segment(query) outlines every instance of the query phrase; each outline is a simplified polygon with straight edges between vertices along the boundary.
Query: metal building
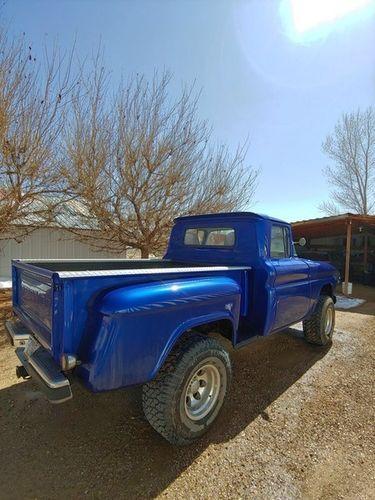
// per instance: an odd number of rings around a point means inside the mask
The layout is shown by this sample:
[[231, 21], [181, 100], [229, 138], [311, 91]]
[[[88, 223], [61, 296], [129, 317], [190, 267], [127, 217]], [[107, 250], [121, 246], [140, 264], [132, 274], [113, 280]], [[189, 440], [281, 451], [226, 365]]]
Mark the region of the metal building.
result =
[[41, 228], [35, 230], [26, 237], [18, 242], [13, 239], [0, 240], [0, 278], [5, 278], [10, 277], [11, 269], [11, 259], [19, 258], [36, 259], [44, 258], [53, 259], [73, 259], [88, 258], [92, 259], [107, 258], [126, 258], [126, 251], [122, 255], [93, 250], [87, 245], [74, 238], [74, 236], [66, 230], [57, 228]]
[[[87, 224], [87, 218], [82, 219], [80, 215], [85, 209], [77, 200], [71, 200], [60, 205], [52, 223], [48, 227], [44, 227], [35, 215], [20, 220], [13, 228], [7, 239], [0, 239], [0, 289], [2, 283], [9, 283], [9, 278], [11, 274], [11, 259], [21, 258], [28, 259], [74, 259], [87, 258], [91, 259], [108, 258], [126, 258], [127, 252], [120, 254], [109, 251], [97, 251], [79, 240], [68, 228], [72, 228], [84, 231], [93, 231], [95, 227], [95, 220], [91, 219], [90, 225]], [[25, 237], [21, 237], [22, 230], [25, 226], [32, 227], [33, 231]], [[43, 200], [35, 200], [34, 205], [43, 203]]]

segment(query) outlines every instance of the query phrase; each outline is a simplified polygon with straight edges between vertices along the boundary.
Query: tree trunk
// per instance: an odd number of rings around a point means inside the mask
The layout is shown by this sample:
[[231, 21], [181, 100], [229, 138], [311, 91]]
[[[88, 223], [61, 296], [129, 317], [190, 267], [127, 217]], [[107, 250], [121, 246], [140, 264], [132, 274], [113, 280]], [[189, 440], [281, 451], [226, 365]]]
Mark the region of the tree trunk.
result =
[[148, 259], [149, 257], [149, 250], [146, 248], [140, 248], [141, 254], [141, 258], [144, 259], [142, 258]]

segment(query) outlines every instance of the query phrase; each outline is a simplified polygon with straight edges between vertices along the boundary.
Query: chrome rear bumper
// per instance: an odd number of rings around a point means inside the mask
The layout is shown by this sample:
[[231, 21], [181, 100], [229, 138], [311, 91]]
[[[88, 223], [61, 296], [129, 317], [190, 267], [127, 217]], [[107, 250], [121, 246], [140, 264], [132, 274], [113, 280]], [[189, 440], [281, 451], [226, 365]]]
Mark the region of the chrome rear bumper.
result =
[[[43, 347], [39, 344], [29, 353], [27, 347], [28, 340], [31, 334], [18, 320], [6, 322], [6, 328], [13, 344], [17, 346], [15, 352], [22, 364], [22, 367], [16, 367], [17, 376], [21, 376], [24, 378], [32, 377], [47, 397], [51, 403], [62, 403], [72, 398], [72, 393], [69, 379], [61, 372], [61, 368], [54, 360], [50, 353]], [[33, 338], [29, 340], [37, 343]]]

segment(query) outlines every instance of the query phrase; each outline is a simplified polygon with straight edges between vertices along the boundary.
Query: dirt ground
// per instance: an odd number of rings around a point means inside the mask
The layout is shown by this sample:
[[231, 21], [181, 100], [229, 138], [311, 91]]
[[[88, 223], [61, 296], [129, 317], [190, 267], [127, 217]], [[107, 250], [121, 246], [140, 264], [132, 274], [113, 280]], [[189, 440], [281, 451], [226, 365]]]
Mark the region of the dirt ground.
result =
[[75, 383], [73, 400], [60, 406], [50, 405], [30, 381], [18, 381], [15, 376], [16, 358], [2, 331], [0, 335], [0, 498], [148, 498], [158, 496], [170, 498], [214, 498], [299, 499], [332, 498], [375, 499], [374, 402], [375, 293], [365, 289], [364, 293], [369, 301], [358, 308], [338, 313], [333, 347], [327, 349], [317, 348], [305, 343], [296, 329], [258, 341], [241, 350], [232, 353], [234, 378], [229, 399], [213, 430], [193, 447], [174, 448], [156, 434], [142, 417], [139, 388], [92, 395]]

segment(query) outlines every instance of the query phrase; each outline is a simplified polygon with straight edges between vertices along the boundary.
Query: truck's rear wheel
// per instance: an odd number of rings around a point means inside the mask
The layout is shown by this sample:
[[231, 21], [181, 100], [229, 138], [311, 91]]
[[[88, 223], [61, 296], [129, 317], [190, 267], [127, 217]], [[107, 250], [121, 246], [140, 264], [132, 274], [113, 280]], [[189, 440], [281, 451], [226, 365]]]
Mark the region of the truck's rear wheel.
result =
[[322, 295], [319, 299], [315, 310], [312, 316], [307, 320], [303, 321], [304, 338], [310, 343], [323, 346], [328, 344], [331, 342], [335, 324], [335, 313], [334, 302], [330, 296]]
[[217, 417], [224, 401], [231, 377], [231, 367], [229, 355], [220, 343], [212, 338], [193, 335], [180, 343], [171, 353], [155, 379], [143, 386], [143, 407], [146, 418], [155, 430], [171, 443], [180, 445], [187, 444], [205, 433]]

